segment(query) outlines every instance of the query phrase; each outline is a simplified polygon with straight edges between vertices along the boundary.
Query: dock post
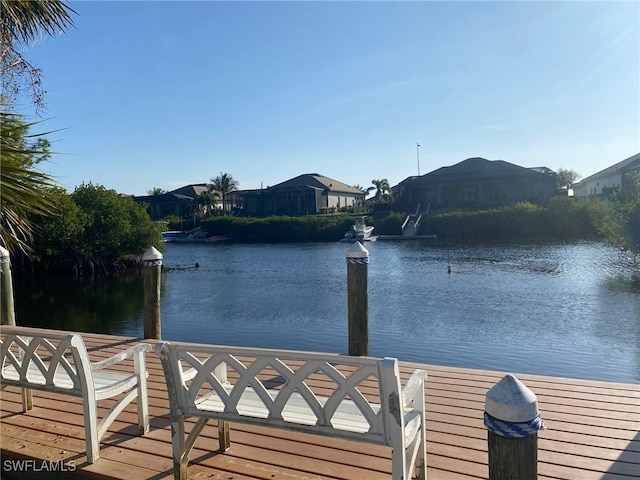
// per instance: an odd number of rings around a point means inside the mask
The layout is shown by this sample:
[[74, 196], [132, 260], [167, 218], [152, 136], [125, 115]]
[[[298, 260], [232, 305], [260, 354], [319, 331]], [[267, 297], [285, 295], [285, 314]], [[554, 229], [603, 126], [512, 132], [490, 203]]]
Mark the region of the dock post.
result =
[[368, 274], [369, 252], [360, 242], [355, 242], [346, 254], [347, 268], [348, 298], [348, 313], [349, 355], [356, 356], [368, 356]]
[[161, 339], [160, 304], [160, 290], [162, 261], [163, 255], [153, 246], [143, 254], [143, 290], [144, 312], [144, 339]]
[[484, 423], [488, 431], [488, 446], [489, 480], [537, 480], [537, 432], [543, 428], [543, 422], [538, 407], [536, 395], [514, 376], [509, 373], [486, 393]]
[[0, 246], [0, 320], [0, 324], [5, 325], [10, 325], [15, 326], [15, 316], [13, 290], [10, 255], [8, 250]]

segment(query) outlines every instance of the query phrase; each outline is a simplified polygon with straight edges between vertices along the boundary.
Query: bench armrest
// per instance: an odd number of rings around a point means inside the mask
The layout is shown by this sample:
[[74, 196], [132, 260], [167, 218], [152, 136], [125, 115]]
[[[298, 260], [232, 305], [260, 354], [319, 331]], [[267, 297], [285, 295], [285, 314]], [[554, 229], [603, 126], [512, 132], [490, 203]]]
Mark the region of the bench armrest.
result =
[[427, 378], [427, 372], [424, 370], [416, 370], [412, 375], [405, 386], [402, 390], [403, 407], [407, 407], [414, 399], [419, 389], [424, 389], [424, 384]]
[[109, 367], [119, 362], [140, 352], [142, 353], [146, 352], [151, 351], [152, 348], [150, 344], [144, 343], [140, 343], [126, 350], [104, 360], [93, 363], [92, 361], [91, 366], [92, 370], [98, 370]]

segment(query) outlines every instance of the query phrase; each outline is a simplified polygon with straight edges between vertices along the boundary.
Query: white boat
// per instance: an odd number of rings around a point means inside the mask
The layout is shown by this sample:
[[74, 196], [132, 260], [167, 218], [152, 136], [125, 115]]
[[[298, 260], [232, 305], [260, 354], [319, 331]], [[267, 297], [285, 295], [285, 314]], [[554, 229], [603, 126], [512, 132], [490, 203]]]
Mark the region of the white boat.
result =
[[161, 233], [163, 241], [166, 243], [176, 241], [176, 239], [181, 239], [186, 238], [186, 232], [178, 230], [172, 230], [170, 231], [165, 231]]
[[354, 224], [350, 230], [346, 232], [344, 237], [340, 240], [346, 242], [361, 241], [375, 241], [377, 237], [374, 233], [374, 226], [366, 225], [364, 217], [355, 220]]

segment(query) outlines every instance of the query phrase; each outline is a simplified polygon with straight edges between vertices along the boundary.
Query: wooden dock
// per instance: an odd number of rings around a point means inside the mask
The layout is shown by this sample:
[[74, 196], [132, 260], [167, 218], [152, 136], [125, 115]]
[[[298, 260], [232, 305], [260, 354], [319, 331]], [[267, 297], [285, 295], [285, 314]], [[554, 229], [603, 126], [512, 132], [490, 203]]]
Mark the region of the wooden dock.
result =
[[[70, 397], [33, 391], [34, 409], [22, 414], [19, 388], [8, 387], [0, 393], [0, 439], [2, 458], [2, 478], [86, 478], [134, 480], [172, 478], [171, 444], [166, 387], [159, 359], [153, 352], [147, 358], [151, 431], [142, 437], [136, 435], [135, 405], [130, 405], [113, 424], [101, 442], [100, 458], [96, 464], [86, 464], [81, 400]], [[514, 372], [537, 396], [547, 429], [539, 433], [539, 478], [573, 480], [628, 480], [640, 477], [640, 385], [601, 382], [520, 374]], [[217, 452], [217, 429], [214, 423], [207, 426], [196, 443], [189, 466], [189, 479], [234, 480], [260, 479], [267, 480], [337, 479], [346, 480], [390, 479], [390, 448], [280, 430], [231, 424], [231, 449], [223, 454]], [[488, 479], [486, 432], [482, 418], [485, 394], [505, 373], [498, 372], [403, 363], [401, 367], [404, 382], [415, 368], [425, 368], [429, 375], [427, 386], [427, 448], [429, 480]], [[141, 340], [106, 335], [82, 334], [93, 361], [105, 358]], [[42, 468], [60, 460], [65, 470], [43, 477]], [[20, 464], [10, 462], [28, 459], [31, 472], [17, 472]]]

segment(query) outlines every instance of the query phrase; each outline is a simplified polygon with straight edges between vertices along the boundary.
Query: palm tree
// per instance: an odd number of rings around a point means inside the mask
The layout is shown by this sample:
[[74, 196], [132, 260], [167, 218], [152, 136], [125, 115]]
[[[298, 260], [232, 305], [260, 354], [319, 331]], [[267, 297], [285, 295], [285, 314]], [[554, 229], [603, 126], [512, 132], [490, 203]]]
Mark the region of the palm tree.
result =
[[220, 196], [219, 192], [212, 190], [208, 190], [200, 193], [195, 199], [195, 203], [197, 207], [200, 214], [206, 216], [210, 216]]
[[556, 175], [557, 182], [560, 189], [570, 189], [576, 181], [580, 176], [575, 170], [571, 169], [570, 170], [566, 169], [560, 168]]
[[161, 195], [167, 193], [167, 191], [159, 187], [154, 187], [154, 188], [147, 190], [147, 194], [151, 196], [156, 196]]
[[209, 191], [214, 191], [219, 193], [222, 199], [223, 210], [226, 210], [226, 198], [228, 194], [232, 192], [237, 190], [239, 183], [229, 174], [220, 172], [220, 175], [210, 180], [212, 182], [209, 186]]
[[54, 185], [52, 177], [36, 169], [36, 164], [49, 155], [48, 142], [39, 134], [30, 134], [29, 130], [34, 124], [25, 123], [19, 115], [0, 112], [0, 243], [12, 252], [21, 251], [25, 253], [29, 251], [33, 235], [33, 227], [29, 217], [36, 215], [47, 215], [52, 213], [54, 202], [51, 190]]
[[371, 181], [374, 187], [370, 187], [366, 190], [369, 192], [376, 190], [373, 200], [377, 202], [382, 200], [386, 200], [390, 199], [391, 192], [390, 187], [388, 180], [386, 178], [379, 180], [375, 179]]
[[33, 226], [29, 218], [33, 215], [52, 213], [55, 197], [52, 193], [53, 180], [50, 176], [37, 170], [34, 165], [49, 156], [49, 144], [42, 134], [29, 134], [29, 130], [34, 124], [25, 123], [21, 117], [10, 113], [13, 103], [24, 85], [31, 89], [32, 98], [37, 110], [44, 107], [44, 91], [39, 70], [24, 59], [21, 52], [28, 46], [38, 40], [42, 34], [53, 36], [74, 24], [70, 15], [76, 13], [70, 6], [59, 0], [1, 0], [0, 31], [0, 87], [3, 93], [0, 98], [0, 242], [11, 251], [27, 252], [32, 239]]
[[22, 55], [24, 49], [39, 40], [43, 34], [53, 36], [73, 26], [72, 14], [77, 13], [68, 4], [59, 0], [1, 0], [0, 4], [2, 12], [0, 27], [0, 39], [1, 43], [0, 54], [2, 92], [9, 97], [4, 100], [2, 108], [10, 108], [18, 94], [25, 85], [31, 90], [32, 99], [37, 111], [44, 107], [44, 91], [41, 79], [40, 70], [24, 59]]

